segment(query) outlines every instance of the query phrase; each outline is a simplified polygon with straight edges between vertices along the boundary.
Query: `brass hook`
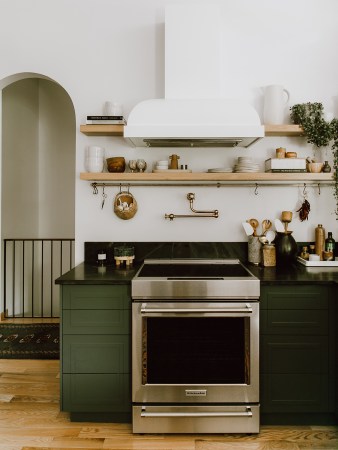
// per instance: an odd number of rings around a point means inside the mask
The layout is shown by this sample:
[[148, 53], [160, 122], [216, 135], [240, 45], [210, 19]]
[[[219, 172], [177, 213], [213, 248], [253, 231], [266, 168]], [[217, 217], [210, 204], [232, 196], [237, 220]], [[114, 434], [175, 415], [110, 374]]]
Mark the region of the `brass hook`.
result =
[[318, 195], [321, 195], [320, 184], [319, 182], [318, 185]]
[[304, 183], [303, 194], [303, 195], [305, 199], [307, 197], [307, 193], [306, 188], [306, 186], [307, 188], [306, 183]]
[[258, 185], [256, 182], [255, 187], [254, 194], [257, 195], [258, 195]]
[[93, 195], [97, 195], [98, 193], [97, 183], [95, 181], [93, 184], [92, 182], [93, 191]]

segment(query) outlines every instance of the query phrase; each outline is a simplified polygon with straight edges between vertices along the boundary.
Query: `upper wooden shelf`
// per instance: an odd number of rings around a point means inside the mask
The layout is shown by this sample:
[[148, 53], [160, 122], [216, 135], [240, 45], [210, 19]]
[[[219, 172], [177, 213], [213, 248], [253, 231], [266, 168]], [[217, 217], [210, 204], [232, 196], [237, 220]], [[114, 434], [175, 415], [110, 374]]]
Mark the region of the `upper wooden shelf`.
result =
[[168, 172], [154, 173], [149, 172], [141, 173], [132, 173], [128, 172], [120, 173], [90, 173], [84, 172], [80, 174], [80, 179], [89, 181], [104, 182], [150, 182], [221, 182], [238, 183], [243, 182], [260, 183], [258, 182], [267, 183], [306, 183], [333, 182], [333, 173], [225, 173], [191, 172], [176, 172], [172, 173]]
[[290, 137], [303, 136], [304, 134], [303, 128], [298, 125], [286, 125], [282, 124], [284, 125], [265, 125], [265, 136], [292, 136]]
[[[117, 124], [117, 125], [99, 125], [80, 125], [80, 131], [85, 134], [89, 136], [123, 136], [124, 132], [124, 125]], [[303, 136], [303, 129], [298, 125], [265, 125], [265, 136], [289, 136], [294, 137], [299, 136]]]
[[123, 124], [116, 124], [112, 125], [108, 124], [100, 125], [101, 124], [95, 125], [80, 125], [80, 131], [85, 134], [89, 136], [123, 136], [124, 126]]

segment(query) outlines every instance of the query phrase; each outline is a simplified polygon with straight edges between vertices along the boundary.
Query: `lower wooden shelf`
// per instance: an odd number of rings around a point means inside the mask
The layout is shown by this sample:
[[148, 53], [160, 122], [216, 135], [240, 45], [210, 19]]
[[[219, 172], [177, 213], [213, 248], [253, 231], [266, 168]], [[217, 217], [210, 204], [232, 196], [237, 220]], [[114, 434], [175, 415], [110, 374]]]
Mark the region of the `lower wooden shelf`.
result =
[[168, 172], [154, 173], [149, 172], [141, 173], [131, 173], [127, 172], [121, 173], [90, 173], [84, 172], [80, 174], [80, 179], [95, 182], [118, 182], [122, 183], [131, 182], [183, 182], [219, 182], [232, 184], [243, 183], [270, 183], [287, 184], [302, 183], [306, 184], [317, 183], [333, 183], [333, 173], [219, 173], [197, 172], [178, 172], [172, 173]]

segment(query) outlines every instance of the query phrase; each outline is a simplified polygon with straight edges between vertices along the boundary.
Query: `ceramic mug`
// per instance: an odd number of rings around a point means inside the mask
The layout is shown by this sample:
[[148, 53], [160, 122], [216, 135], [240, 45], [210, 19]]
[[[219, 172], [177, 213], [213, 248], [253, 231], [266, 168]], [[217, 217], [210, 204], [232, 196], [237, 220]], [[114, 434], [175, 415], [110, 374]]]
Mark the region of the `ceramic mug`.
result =
[[264, 124], [283, 124], [284, 120], [285, 108], [290, 97], [289, 91], [284, 88], [280, 85], [269, 85], [264, 88]]

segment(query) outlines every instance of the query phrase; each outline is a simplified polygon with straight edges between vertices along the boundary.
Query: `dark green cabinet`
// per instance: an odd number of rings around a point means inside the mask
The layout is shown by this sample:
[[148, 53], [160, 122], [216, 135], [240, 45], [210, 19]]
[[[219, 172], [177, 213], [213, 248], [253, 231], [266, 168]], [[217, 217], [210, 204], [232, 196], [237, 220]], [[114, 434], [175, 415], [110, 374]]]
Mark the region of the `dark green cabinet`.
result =
[[333, 300], [330, 287], [322, 285], [284, 285], [262, 286], [261, 295], [260, 350], [260, 370], [262, 423], [326, 423], [334, 418], [334, 368], [333, 360], [334, 328], [331, 316], [333, 305]]
[[130, 354], [131, 342], [130, 338], [131, 326], [131, 302], [129, 285], [63, 285], [62, 290], [61, 301], [62, 307], [62, 338], [61, 342], [62, 354], [61, 398], [62, 410], [71, 412], [71, 420], [102, 421], [130, 421], [131, 413], [131, 358]]

